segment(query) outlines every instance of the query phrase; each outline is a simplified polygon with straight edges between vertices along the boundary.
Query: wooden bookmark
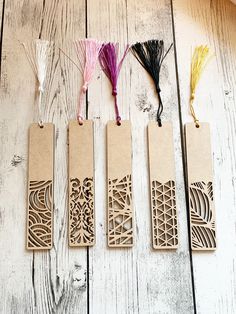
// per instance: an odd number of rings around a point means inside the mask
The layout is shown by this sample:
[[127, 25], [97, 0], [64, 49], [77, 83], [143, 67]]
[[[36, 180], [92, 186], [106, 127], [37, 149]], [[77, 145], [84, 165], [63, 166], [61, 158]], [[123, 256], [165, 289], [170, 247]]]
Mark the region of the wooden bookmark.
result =
[[188, 184], [189, 203], [190, 213], [191, 241], [192, 250], [214, 250], [216, 247], [215, 222], [215, 212], [213, 198], [213, 183], [212, 160], [211, 144], [209, 123], [201, 123], [199, 127], [196, 127], [195, 123], [188, 123], [185, 125], [186, 147], [187, 162]]
[[213, 178], [210, 128], [208, 123], [200, 123], [198, 119], [193, 105], [195, 99], [196, 89], [202, 73], [206, 65], [210, 58], [210, 49], [206, 46], [197, 46], [194, 51], [191, 64], [190, 103], [190, 110], [194, 123], [187, 123], [185, 126], [185, 131], [186, 151], [188, 191], [190, 218], [191, 244], [192, 250], [214, 250], [216, 247], [215, 220], [215, 212], [213, 198]]
[[173, 137], [172, 122], [166, 122], [162, 123], [162, 127], [158, 126], [157, 122], [151, 121], [148, 125], [148, 136], [149, 158], [150, 187], [151, 203], [152, 231], [152, 241], [154, 249], [176, 249], [178, 245], [177, 213], [176, 210], [176, 200], [175, 196], [176, 192], [175, 183], [175, 165], [174, 156]]
[[77, 110], [76, 116], [77, 120], [73, 120], [69, 122], [69, 194], [68, 198], [69, 216], [69, 246], [74, 247], [86, 247], [95, 245], [95, 224], [94, 201], [94, 161], [93, 156], [94, 152], [93, 145], [93, 121], [89, 120], [84, 120], [84, 116], [86, 100], [86, 93], [90, 82], [93, 76], [100, 51], [102, 47], [102, 43], [94, 39], [84, 39], [74, 41], [75, 50], [78, 60], [78, 64], [74, 63], [83, 75], [83, 84], [81, 85], [80, 92], [78, 99]]
[[26, 247], [30, 250], [48, 249], [52, 248], [53, 240], [53, 180], [54, 158], [54, 125], [51, 123], [44, 123], [43, 118], [43, 113], [45, 106], [43, 99], [48, 66], [52, 57], [54, 46], [53, 42], [45, 40], [38, 39], [26, 43], [22, 43], [25, 53], [37, 81], [37, 95], [38, 123], [31, 124], [29, 131], [28, 167], [28, 185], [27, 206]]
[[124, 121], [119, 125], [114, 121], [109, 121], [107, 125], [107, 171], [108, 193], [108, 210], [107, 214], [108, 236], [108, 247], [128, 247], [133, 246], [133, 218], [132, 199], [131, 161], [131, 128], [130, 121]]
[[94, 206], [94, 182], [93, 175], [94, 171], [93, 148], [93, 121], [89, 120], [84, 120], [81, 126], [76, 119], [69, 122], [69, 245], [74, 247], [87, 246], [91, 246], [95, 244], [95, 229]]
[[35, 123], [30, 126], [29, 133], [28, 171], [28, 203], [27, 226], [27, 249], [31, 250], [38, 249], [48, 249], [52, 248], [53, 220], [53, 179], [54, 157], [54, 125], [51, 123], [44, 123], [41, 128], [38, 123]]

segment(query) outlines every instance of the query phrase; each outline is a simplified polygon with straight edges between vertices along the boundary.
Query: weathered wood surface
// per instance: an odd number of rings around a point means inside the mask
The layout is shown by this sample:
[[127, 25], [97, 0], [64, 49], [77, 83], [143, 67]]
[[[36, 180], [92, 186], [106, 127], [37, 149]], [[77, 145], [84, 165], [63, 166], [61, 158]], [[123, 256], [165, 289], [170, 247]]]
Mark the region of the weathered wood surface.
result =
[[26, 41], [31, 39], [40, 38], [53, 40], [59, 46], [66, 50], [66, 40], [76, 37], [85, 37], [85, 5], [83, 1], [41, 1], [5, 0], [2, 52], [1, 91], [1, 120], [0, 124], [1, 144], [0, 154], [1, 166], [0, 197], [1, 201], [0, 220], [0, 249], [1, 253], [0, 264], [1, 281], [0, 298], [0, 313], [66, 313], [77, 313], [79, 308], [80, 313], [87, 313], [87, 254], [86, 249], [73, 250], [68, 248], [67, 173], [67, 132], [68, 118], [75, 118], [76, 96], [80, 86], [80, 76], [70, 62], [64, 58], [59, 59], [59, 54], [56, 50], [50, 68], [48, 83], [48, 90], [45, 94], [44, 100], [47, 106], [43, 112], [44, 121], [54, 122], [56, 128], [54, 194], [55, 198], [54, 213], [54, 244], [51, 252], [26, 252], [25, 247], [27, 175], [27, 151], [28, 129], [31, 122], [37, 122], [35, 96], [36, 81], [19, 41]]
[[[194, 1], [182, 0], [135, 0], [79, 0], [26, 1], [20, 0], [0, 0], [0, 15], [4, 12], [1, 62], [0, 149], [0, 313], [92, 313], [96, 314], [151, 313], [218, 313], [236, 313], [235, 288], [235, 237], [236, 209], [235, 189], [236, 167], [235, 157], [236, 129], [235, 125], [236, 47], [236, 7], [227, 0], [198, 0]], [[135, 213], [134, 248], [108, 249], [106, 238], [106, 122], [115, 118], [110, 83], [99, 69], [89, 88], [87, 117], [94, 120], [96, 246], [89, 248], [68, 248], [68, 212], [67, 203], [68, 191], [67, 128], [69, 119], [74, 119], [78, 92], [82, 78], [73, 64], [56, 50], [50, 68], [47, 91], [44, 98], [48, 106], [43, 112], [45, 120], [54, 123], [56, 128], [54, 210], [54, 245], [50, 252], [29, 252], [25, 251], [27, 171], [27, 136], [30, 123], [37, 120], [35, 98], [35, 79], [19, 42], [36, 38], [51, 39], [75, 59], [70, 40], [88, 36], [104, 40], [119, 41], [123, 50], [125, 44], [152, 38], [164, 39], [167, 47], [174, 40], [172, 30], [174, 20], [178, 71], [176, 80], [175, 55], [173, 49], [163, 64], [161, 83], [164, 108], [163, 121], [173, 120], [176, 170], [176, 191], [179, 228], [179, 246], [177, 251], [152, 251], [147, 145], [147, 124], [150, 119], [154, 119], [157, 101], [152, 82], [132, 55], [127, 56], [120, 74], [118, 98], [122, 118], [132, 120], [132, 148], [133, 203]], [[184, 123], [191, 120], [188, 110], [189, 84], [189, 69], [191, 50], [198, 43], [210, 43], [216, 56], [211, 62], [200, 86], [201, 91], [197, 96], [197, 111], [202, 119], [211, 123], [214, 159], [216, 220], [217, 224], [217, 250], [213, 253], [194, 253], [192, 262], [188, 238], [187, 215], [181, 144], [180, 139]], [[178, 104], [178, 91], [180, 96], [181, 113]]]
[[235, 122], [236, 112], [236, 35], [236, 6], [227, 0], [197, 0], [193, 1], [183, 0], [173, 0], [174, 20], [177, 48], [178, 74], [180, 86], [181, 112], [183, 124], [192, 120], [188, 110], [189, 96], [189, 65], [191, 54], [196, 44], [208, 44], [214, 52], [214, 56], [208, 65], [199, 86], [196, 96], [196, 111], [201, 121], [210, 122], [212, 140], [215, 198], [217, 248], [215, 252], [202, 253], [194, 252], [193, 257], [194, 285], [195, 289], [197, 313], [236, 313], [235, 287], [236, 283], [235, 265], [236, 261], [236, 231], [235, 227], [236, 219], [236, 187], [235, 183], [236, 173], [236, 126]]
[[[90, 308], [92, 313], [193, 313], [190, 263], [187, 232], [187, 225], [180, 138], [180, 132], [174, 56], [173, 50], [164, 63], [161, 84], [165, 111], [163, 120], [173, 120], [175, 138], [177, 186], [178, 186], [177, 201], [180, 228], [179, 241], [180, 245], [177, 252], [156, 252], [152, 251], [151, 230], [151, 217], [149, 195], [149, 188], [147, 145], [147, 125], [150, 118], [154, 118], [154, 112], [157, 108], [157, 98], [153, 88], [153, 84], [135, 58], [130, 53], [125, 60], [120, 75], [118, 87], [118, 100], [121, 117], [125, 119], [131, 119], [132, 125], [132, 143], [133, 149], [132, 158], [133, 194], [134, 211], [136, 226], [134, 236], [134, 249], [108, 249], [106, 243], [106, 197], [106, 179], [104, 154], [106, 145], [105, 140], [105, 128], [108, 120], [115, 119], [114, 108], [110, 84], [103, 73], [98, 72], [97, 79], [90, 88], [88, 112], [89, 118], [95, 120], [95, 180], [96, 184], [95, 199], [97, 230], [97, 245], [89, 251], [90, 282], [89, 286]], [[158, 1], [153, 0], [145, 1], [126, 1], [88, 0], [88, 36], [104, 40], [120, 41], [123, 50], [127, 41], [131, 43], [152, 38], [164, 38], [167, 47], [173, 40], [171, 21], [171, 7], [169, 1]]]

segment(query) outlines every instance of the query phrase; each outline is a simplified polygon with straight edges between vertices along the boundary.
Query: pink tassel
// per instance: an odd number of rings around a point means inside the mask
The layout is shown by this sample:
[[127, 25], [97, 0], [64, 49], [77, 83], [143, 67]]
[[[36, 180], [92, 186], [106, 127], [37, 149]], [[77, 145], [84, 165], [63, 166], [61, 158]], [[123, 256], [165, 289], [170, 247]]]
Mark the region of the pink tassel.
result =
[[79, 65], [80, 69], [83, 74], [83, 84], [81, 88], [78, 103], [77, 114], [77, 118], [80, 125], [82, 125], [83, 124], [82, 107], [87, 89], [89, 84], [91, 80], [96, 67], [96, 64], [102, 47], [102, 43], [94, 39], [86, 39], [82, 40], [74, 41], [75, 49], [79, 62]]
[[118, 56], [119, 44], [117, 43], [109, 43], [103, 45], [99, 58], [100, 64], [102, 69], [110, 81], [112, 86], [112, 94], [114, 97], [115, 112], [116, 116], [117, 125], [120, 125], [121, 118], [120, 116], [118, 107], [117, 102], [117, 84], [118, 78], [122, 64], [126, 55], [127, 55], [129, 49], [129, 45], [127, 45], [122, 57], [121, 58], [119, 62], [118, 61]]

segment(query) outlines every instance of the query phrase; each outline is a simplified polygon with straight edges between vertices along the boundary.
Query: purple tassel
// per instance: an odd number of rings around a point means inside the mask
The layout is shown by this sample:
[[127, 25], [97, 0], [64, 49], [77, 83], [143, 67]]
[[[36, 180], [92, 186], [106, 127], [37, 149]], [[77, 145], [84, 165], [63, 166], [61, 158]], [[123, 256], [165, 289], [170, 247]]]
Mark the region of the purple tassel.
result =
[[107, 43], [109, 44], [104, 44], [100, 53], [99, 57], [99, 61], [102, 69], [110, 81], [112, 86], [112, 94], [114, 97], [115, 112], [116, 116], [117, 125], [121, 125], [121, 118], [119, 114], [119, 111], [117, 103], [117, 84], [118, 78], [122, 64], [126, 55], [127, 55], [129, 49], [129, 45], [127, 45], [122, 57], [120, 61], [118, 63], [118, 58], [119, 44], [117, 43]]

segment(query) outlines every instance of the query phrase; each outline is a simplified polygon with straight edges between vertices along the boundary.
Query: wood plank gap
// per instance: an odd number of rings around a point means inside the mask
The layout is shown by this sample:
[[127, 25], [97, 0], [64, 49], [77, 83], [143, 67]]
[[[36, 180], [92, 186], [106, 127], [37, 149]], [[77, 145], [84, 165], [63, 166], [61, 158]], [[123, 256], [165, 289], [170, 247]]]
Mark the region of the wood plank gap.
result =
[[193, 301], [193, 305], [194, 313], [197, 313], [196, 304], [195, 285], [193, 267], [193, 262], [191, 246], [191, 235], [190, 224], [188, 223], [190, 220], [189, 210], [188, 195], [188, 190], [187, 173], [185, 157], [185, 147], [183, 123], [181, 109], [181, 104], [180, 89], [178, 65], [176, 46], [175, 28], [174, 19], [173, 4], [173, 0], [170, 0], [171, 8], [172, 31], [173, 41], [174, 54], [176, 78], [177, 91], [179, 119], [180, 123], [180, 131], [181, 143], [182, 155], [182, 159], [184, 178], [186, 206], [187, 216], [188, 239], [189, 255], [190, 259], [191, 279], [192, 291]]
[[44, 16], [45, 4], [45, 0], [43, 0], [42, 9], [42, 10], [41, 25], [39, 35], [39, 39], [43, 39], [40, 37], [42, 37], [42, 33], [44, 21]]
[[0, 80], [1, 78], [1, 72], [2, 56], [2, 49], [3, 37], [4, 21], [5, 5], [5, 0], [3, 0], [2, 7], [1, 25], [0, 36]]
[[[87, 271], [86, 275], [87, 289], [87, 313], [89, 314], [90, 312], [90, 296], [89, 279], [90, 281], [89, 270], [90, 266], [89, 259], [89, 247], [87, 247]], [[85, 36], [87, 39], [88, 35], [88, 15], [87, 4], [87, 0], [85, 0]], [[88, 119], [88, 91], [87, 89], [86, 96], [86, 119]], [[96, 222], [95, 224], [95, 231], [96, 229]], [[96, 190], [94, 186], [95, 192]], [[95, 207], [95, 204], [94, 205]]]

